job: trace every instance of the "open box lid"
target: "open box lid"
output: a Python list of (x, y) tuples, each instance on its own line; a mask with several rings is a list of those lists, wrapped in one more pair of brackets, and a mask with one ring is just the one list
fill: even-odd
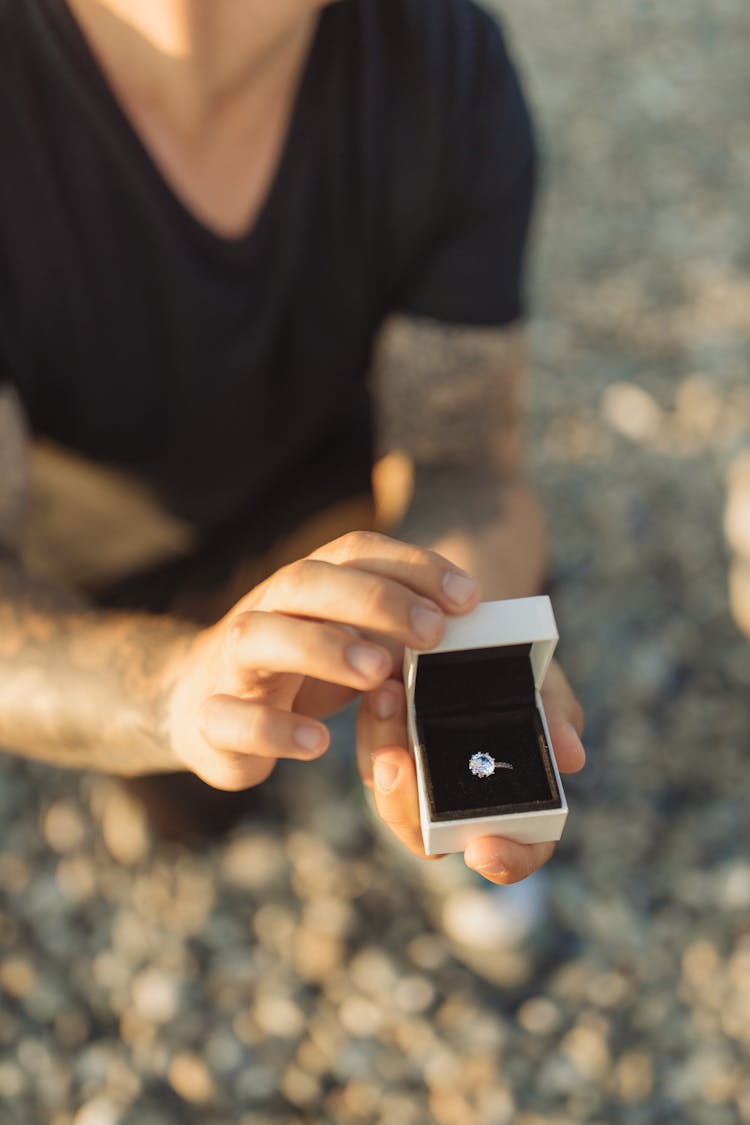
[[(431, 649), (420, 652), (406, 648), (404, 662), (404, 677), (408, 698), (415, 700), (420, 661), (434, 678), (437, 665), (450, 662), (450, 654), (457, 654), (456, 671), (464, 661), (470, 659), (480, 666), (483, 658), (482, 650), (486, 650), (487, 660), (495, 662), (506, 651), (516, 665), (520, 660), (525, 670), (523, 676), (537, 691), (541, 688), (559, 636), (550, 600), (547, 596), (480, 603), (469, 615), (449, 619), (442, 642)], [(447, 687), (450, 683), (450, 671), (447, 666), (440, 678)], [(445, 659), (434, 660), (439, 654), (446, 654)]]

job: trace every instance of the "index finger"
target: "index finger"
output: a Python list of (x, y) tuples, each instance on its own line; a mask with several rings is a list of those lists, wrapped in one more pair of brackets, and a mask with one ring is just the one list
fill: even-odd
[(344, 566), (354, 567), (398, 582), (416, 593), (432, 598), (448, 613), (466, 613), (480, 601), (480, 591), (477, 582), (467, 573), (436, 552), (391, 538), (376, 532), (358, 531), (349, 533), (319, 548), (309, 556)]

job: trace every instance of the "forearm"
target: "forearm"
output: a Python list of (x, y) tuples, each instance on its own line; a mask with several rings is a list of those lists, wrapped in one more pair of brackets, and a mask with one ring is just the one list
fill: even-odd
[(547, 535), (542, 506), (524, 471), (523, 392), (528, 363), (524, 328), (519, 323), (500, 328), (464, 327), (405, 317), (392, 317), (383, 328), (373, 365), (373, 384), (377, 392), (379, 441), (386, 455), (375, 472), (376, 499), (385, 524), (403, 539), (433, 548), (476, 576), (485, 599), (532, 595), (543, 587), (547, 568)]
[(472, 574), (478, 580), (484, 600), (535, 595), (542, 590), (547, 576), (548, 556), (547, 525), (541, 502), (532, 484), (524, 477), (494, 478), (470, 469), (423, 467), (415, 469), (414, 497), (396, 533), (407, 541), (429, 546)]
[(0, 747), (60, 765), (101, 770), (125, 776), (181, 768), (169, 744), (166, 722), (170, 694), (182, 658), (198, 630), (175, 619), (94, 611), (75, 596), (31, 578), (13, 559), (0, 559)]

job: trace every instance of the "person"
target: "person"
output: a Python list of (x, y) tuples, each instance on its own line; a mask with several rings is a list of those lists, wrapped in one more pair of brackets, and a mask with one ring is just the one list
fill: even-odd
[[(131, 778), (186, 777), (220, 797), (262, 785), (279, 759), (298, 759), (301, 772), (329, 746), (325, 717), (358, 696), (357, 759), (383, 822), (410, 851), (422, 855), (413, 764), (406, 748), (403, 687), (397, 670), (403, 645), (427, 649), (441, 639), (447, 618), (469, 612), (480, 599), (538, 593), (546, 568), (544, 517), (523, 469), (521, 413), (524, 360), (521, 275), (533, 185), (533, 142), (523, 97), (497, 24), (465, 0), (0, 0), (0, 745), (29, 758)], [(491, 882), (514, 883), (545, 863), (553, 849), (486, 836), (467, 847), (465, 862)], [(562, 771), (582, 766), (581, 710), (557, 666), (544, 689), (547, 712)]]

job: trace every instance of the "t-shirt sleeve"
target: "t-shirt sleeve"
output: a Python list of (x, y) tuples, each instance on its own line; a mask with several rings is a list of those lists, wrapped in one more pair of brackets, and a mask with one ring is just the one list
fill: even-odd
[(442, 73), (442, 182), (436, 189), (430, 228), (413, 269), (400, 293), (399, 311), (466, 324), (503, 325), (523, 314), (523, 263), (532, 206), (535, 172), (535, 149), (529, 112), (516, 71), (510, 61), (500, 29), (490, 17), (475, 10), (469, 45), (459, 42), (452, 47)]

